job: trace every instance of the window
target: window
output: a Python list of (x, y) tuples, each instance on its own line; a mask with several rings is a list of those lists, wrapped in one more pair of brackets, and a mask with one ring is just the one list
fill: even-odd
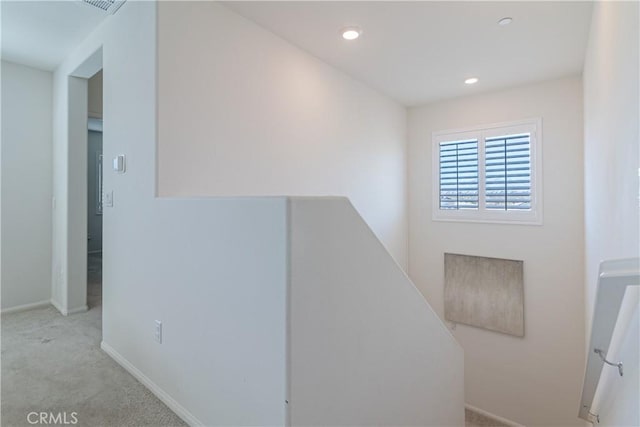
[(442, 210), (478, 209), (479, 205), (478, 178), (478, 140), (469, 140), (465, 141), (447, 141), (439, 144), (440, 155), (440, 172), (439, 176), (440, 188), (440, 200), (439, 205)]
[(433, 220), (495, 222), (533, 224), (542, 224), (541, 165), (541, 119), (492, 125), (458, 131), (437, 132), (433, 134), (434, 185), (433, 190)]

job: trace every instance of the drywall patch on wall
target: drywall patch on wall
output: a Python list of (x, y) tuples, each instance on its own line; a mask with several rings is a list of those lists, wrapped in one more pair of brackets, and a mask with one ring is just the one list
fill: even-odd
[(523, 261), (444, 253), (445, 273), (445, 320), (518, 336), (524, 336), (524, 294)]

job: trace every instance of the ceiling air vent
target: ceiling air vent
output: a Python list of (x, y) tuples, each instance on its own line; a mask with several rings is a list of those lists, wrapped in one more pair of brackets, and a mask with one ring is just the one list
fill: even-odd
[(124, 4), (126, 0), (81, 0), (85, 3), (94, 7), (98, 8), (111, 14), (113, 14)]

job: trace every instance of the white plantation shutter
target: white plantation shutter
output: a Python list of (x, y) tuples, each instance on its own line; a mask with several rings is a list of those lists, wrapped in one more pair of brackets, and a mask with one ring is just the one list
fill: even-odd
[(487, 138), (485, 142), (485, 203), (486, 209), (508, 210), (530, 210), (532, 206), (531, 159), (530, 134), (517, 135)]
[(433, 195), (432, 214), (434, 220), (513, 223), (537, 225), (542, 224), (541, 143), (541, 119), (530, 119), (516, 122), (504, 123), (469, 129), (433, 133)]
[(478, 166), (478, 141), (474, 140), (464, 141), (446, 142), (440, 143), (440, 166), (439, 171), (440, 200), (439, 205), (441, 209), (478, 209), (479, 201)]

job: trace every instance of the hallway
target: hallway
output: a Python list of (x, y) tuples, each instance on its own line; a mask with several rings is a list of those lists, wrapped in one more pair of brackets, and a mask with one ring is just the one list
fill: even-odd
[(2, 315), (2, 426), (28, 426), (27, 415), (33, 411), (38, 412), (67, 413), (67, 420), (71, 419), (71, 412), (77, 412), (78, 426), (184, 426), (183, 421), (100, 349), (102, 317), (100, 272), (101, 258), (94, 255), (89, 257), (88, 297), (89, 311), (65, 317), (51, 307), (10, 314)]

